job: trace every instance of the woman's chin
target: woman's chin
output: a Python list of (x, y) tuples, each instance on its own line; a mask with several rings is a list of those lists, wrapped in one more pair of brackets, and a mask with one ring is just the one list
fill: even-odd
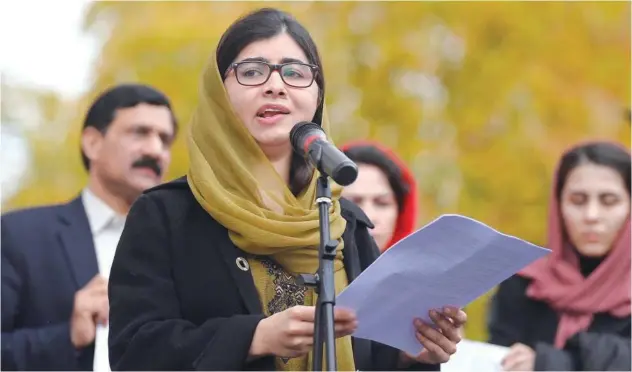
[(291, 152), (292, 150), (289, 138), (289, 133), (282, 133), (278, 134), (268, 133), (266, 135), (258, 136), (254, 138), (263, 151), (267, 153), (269, 149), (275, 151)]

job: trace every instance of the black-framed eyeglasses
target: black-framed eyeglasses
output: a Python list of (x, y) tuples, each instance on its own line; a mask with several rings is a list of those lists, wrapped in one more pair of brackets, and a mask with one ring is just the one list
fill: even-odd
[(234, 70), (236, 78), (239, 84), (246, 86), (257, 86), (267, 83), (273, 71), (278, 71), (284, 83), (289, 86), (299, 88), (307, 88), (313, 84), (318, 68), (316, 65), (294, 62), (278, 64), (272, 64), (262, 61), (243, 61), (232, 64), (227, 72), (229, 73), (230, 69)]

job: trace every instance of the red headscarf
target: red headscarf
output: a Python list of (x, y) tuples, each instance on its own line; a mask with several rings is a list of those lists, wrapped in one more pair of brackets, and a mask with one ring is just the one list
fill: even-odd
[(373, 147), (380, 151), (383, 155), (395, 163), (398, 167), (402, 177), (402, 181), (406, 184), (408, 191), (404, 197), (401, 210), (399, 211), (395, 229), (392, 237), (385, 250), (389, 248), (414, 231), (416, 227), (418, 200), (417, 185), (412, 172), (400, 158), (390, 149), (377, 142), (365, 140), (360, 140), (347, 143), (339, 148), (343, 151), (346, 151), (356, 147), (363, 147), (368, 146)]
[(579, 266), (579, 259), (569, 242), (565, 241), (563, 223), (554, 184), (549, 208), (548, 246), (553, 253), (526, 268), (518, 274), (532, 280), (527, 290), (527, 297), (546, 302), (561, 315), (554, 344), (558, 348), (563, 348), (568, 338), (579, 332), (587, 329), (592, 322), (594, 313), (606, 312), (616, 317), (625, 317), (631, 315), (631, 269), (630, 216), (625, 222), (609, 254), (587, 278), (582, 275)]

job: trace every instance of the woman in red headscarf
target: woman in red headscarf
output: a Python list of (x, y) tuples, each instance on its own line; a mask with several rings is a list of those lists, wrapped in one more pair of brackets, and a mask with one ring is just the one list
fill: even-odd
[(397, 157), (393, 151), (376, 142), (368, 141), (354, 141), (341, 146), (346, 155), (357, 164), (359, 169), (358, 177), (354, 183), (344, 188), (342, 195), (357, 204), (367, 215), (374, 225), (371, 233), (382, 253), (415, 230), (417, 215), (417, 196), (416, 183), (412, 173), (401, 159)]
[(548, 245), (552, 253), (501, 284), (492, 302), (489, 329), (492, 343), (511, 347), (503, 362), (503, 369), (527, 371), (556, 370), (560, 371), (631, 370), (631, 316), (630, 173), (631, 161), (629, 151), (615, 144), (600, 142), (578, 145), (564, 154), (558, 167), (550, 205)]

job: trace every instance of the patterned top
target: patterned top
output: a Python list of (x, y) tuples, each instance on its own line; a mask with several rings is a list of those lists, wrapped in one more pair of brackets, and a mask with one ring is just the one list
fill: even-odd
[[(314, 294), (313, 290), (297, 282), (297, 279), (269, 257), (257, 256), (259, 257), (249, 257), (248, 261), (250, 265), (251, 270), (259, 295), (265, 316), (269, 316), (281, 312), (291, 307), (308, 303), (313, 303), (312, 298)], [(276, 369), (280, 371), (306, 371), (310, 369), (308, 354), (304, 356), (296, 358), (283, 358), (279, 357), (275, 358)]]

